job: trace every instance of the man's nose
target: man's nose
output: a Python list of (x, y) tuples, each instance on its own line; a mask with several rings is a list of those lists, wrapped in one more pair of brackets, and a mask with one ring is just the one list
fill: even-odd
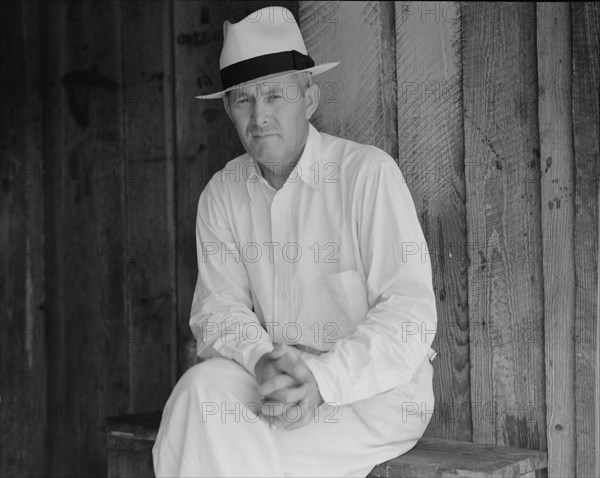
[(267, 103), (263, 98), (258, 98), (254, 103), (253, 111), (253, 115), (254, 121), (257, 125), (263, 125), (268, 123), (270, 114), (270, 107)]

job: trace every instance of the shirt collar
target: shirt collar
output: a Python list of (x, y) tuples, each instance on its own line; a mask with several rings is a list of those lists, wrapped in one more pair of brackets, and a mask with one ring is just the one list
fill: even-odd
[(298, 174), (303, 182), (315, 190), (320, 192), (320, 178), (322, 174), (321, 167), (321, 135), (309, 122), (309, 128), (307, 140), (304, 150), (292, 174)]
[[(288, 179), (296, 182), (298, 177), (307, 185), (317, 191), (320, 191), (320, 179), (322, 175), (321, 158), (321, 135), (315, 127), (309, 123), (307, 139), (303, 152), (300, 158), (291, 173)], [(247, 154), (250, 163), (247, 167), (246, 181), (249, 192), (252, 184), (256, 183), (262, 179), (262, 173), (256, 160)]]

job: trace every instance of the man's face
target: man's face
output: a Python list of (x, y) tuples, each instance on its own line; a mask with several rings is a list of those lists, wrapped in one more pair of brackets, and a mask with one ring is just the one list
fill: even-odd
[(229, 97), (225, 99), (225, 105), (246, 151), (258, 162), (285, 165), (293, 163), (298, 160), (302, 152), (308, 132), (308, 120), (316, 108), (315, 85), (307, 90), (304, 78), (298, 74), (250, 84), (230, 92)]

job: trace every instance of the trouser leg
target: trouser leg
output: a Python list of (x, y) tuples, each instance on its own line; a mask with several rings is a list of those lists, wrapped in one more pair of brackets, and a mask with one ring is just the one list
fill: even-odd
[(433, 368), (427, 360), (422, 365), (411, 381), (404, 386), (353, 404), (339, 407), (322, 405), (318, 410), (320, 419), (296, 430), (289, 431), (277, 428), (272, 429), (285, 477), (337, 477), (366, 477), (375, 465), (404, 454), (413, 448), (423, 434), (432, 416), (434, 405), (432, 384)]
[(433, 410), (432, 366), (428, 362), (407, 386), (347, 406), (321, 405), (313, 422), (294, 430), (287, 430), (270, 425), (257, 415), (260, 399), (256, 380), (235, 362), (221, 358), (213, 358), (193, 367), (178, 382), (164, 410), (161, 425), (153, 451), (156, 476), (315, 476), (364, 477), (377, 464), (404, 453), (411, 449), (424, 432)]
[(174, 389), (165, 407), (153, 453), (155, 472), (157, 476), (179, 477), (204, 476), (282, 476), (283, 472), (279, 464), (270, 425), (257, 415), (260, 398), (256, 380), (235, 362), (221, 358), (213, 358), (191, 368), (181, 378)]

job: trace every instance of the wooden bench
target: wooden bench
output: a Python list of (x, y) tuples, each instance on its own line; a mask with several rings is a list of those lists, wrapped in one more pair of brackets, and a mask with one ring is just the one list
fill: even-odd
[[(368, 477), (500, 477), (535, 476), (535, 471), (545, 469), (547, 465), (547, 453), (542, 451), (430, 438), (422, 438), (412, 450), (404, 455), (376, 466)], [(106, 428), (108, 444), (108, 474), (109, 478), (120, 477), (154, 477), (151, 452), (156, 437), (162, 411), (152, 413), (129, 415), (108, 418)]]

